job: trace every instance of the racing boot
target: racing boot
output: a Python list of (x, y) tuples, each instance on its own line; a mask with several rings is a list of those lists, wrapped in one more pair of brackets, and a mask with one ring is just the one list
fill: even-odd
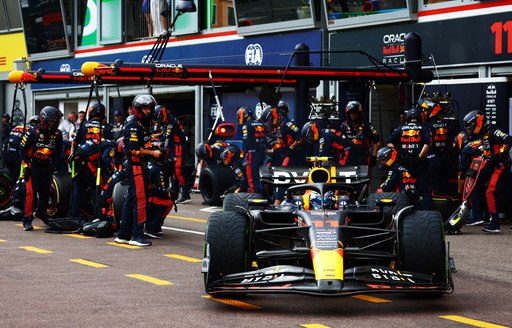
[(176, 202), (177, 204), (181, 204), (190, 203), (191, 201), (190, 193), (190, 189), (187, 185), (181, 187), (181, 194), (177, 201)]
[(34, 227), (32, 225), (32, 217), (24, 217), (22, 221), (23, 225), (23, 230), (26, 231), (30, 231), (34, 230)]
[(490, 220), (488, 225), (486, 225), (483, 229), (482, 227), (482, 231), (490, 233), (500, 233), (500, 227), (499, 218), (498, 214), (491, 214)]

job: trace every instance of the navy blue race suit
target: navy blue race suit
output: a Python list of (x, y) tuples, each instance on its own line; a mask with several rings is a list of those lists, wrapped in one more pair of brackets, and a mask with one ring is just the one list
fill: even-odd
[(9, 135), (8, 142), (5, 151), (4, 159), (6, 167), (9, 171), (9, 174), (12, 180), (12, 181), (16, 181), (20, 174), (21, 162), (19, 150), (20, 150), (20, 146), (23, 136), (29, 128), (29, 125), (18, 125), (12, 129)]
[(47, 211), (51, 181), (54, 168), (61, 155), (63, 141), (61, 131), (57, 129), (53, 131), (49, 129), (43, 129), (40, 124), (36, 127), (31, 127), (23, 137), (20, 146), (20, 157), (24, 171), (24, 176), (26, 183), (25, 207), (23, 221), (24, 224), (31, 224), (33, 215), (46, 222), (47, 218)]
[(417, 201), (418, 197), (418, 192), (416, 186), (417, 180), (405, 167), (400, 164), (395, 162), (389, 169), (386, 180), (383, 183), (378, 190), (378, 192), (387, 192), (406, 193), (409, 199), (412, 205)]
[[(72, 143), (73, 160), (75, 177), (73, 179), (73, 192), (71, 205), (69, 213), (71, 217), (81, 217), (87, 220), (98, 218), (100, 214), (96, 197), (95, 189), (97, 181), (99, 157), (104, 155), (100, 153), (100, 141), (104, 135), (102, 126), (98, 119), (92, 119), (81, 124), (76, 136)], [(100, 187), (103, 182), (100, 175)]]
[(350, 146), (350, 142), (345, 138), (341, 132), (333, 129), (321, 129), (319, 132), (319, 143), (318, 156), (325, 156), (333, 158), (333, 164), (336, 166), (345, 166), (347, 158), (346, 156), (347, 150)]
[(170, 165), (169, 171), (171, 176), (171, 183), (173, 190), (177, 191), (182, 188), (182, 197), (189, 198), (189, 188), (186, 184), (183, 174), (183, 146), (187, 138), (182, 126), (178, 119), (168, 113), (168, 122), (163, 132), (165, 139), (164, 148), (166, 152), (166, 157), (169, 161)]
[(246, 172), (249, 188), (248, 192), (264, 193), (264, 191), (260, 180), (259, 169), (264, 163), (265, 157), (265, 150), (267, 147), (267, 138), (266, 138), (264, 125), (259, 121), (251, 119), (242, 126), (243, 143), (242, 150), (245, 160)]
[(350, 120), (342, 122), (340, 129), (341, 132), (346, 139), (350, 141), (350, 148), (346, 149), (346, 165), (350, 166), (363, 165), (370, 165), (370, 156), (375, 155), (376, 149), (374, 152), (371, 146), (378, 149), (380, 142), (380, 138), (376, 130), (370, 122), (354, 122)]
[(431, 180), (436, 182), (432, 186), (432, 190), (435, 195), (450, 195), (450, 185), (449, 183), (451, 170), (450, 169), (451, 165), (450, 160), (450, 151), (452, 147), (451, 143), (454, 135), (450, 126), (446, 120), (436, 119), (428, 124), (431, 134), (431, 144), (427, 158), (429, 159), (429, 173)]
[(150, 150), (152, 148), (151, 135), (149, 124), (143, 125), (135, 115), (132, 115), (127, 118), (124, 137), (124, 151), (127, 159), (125, 168), (128, 179), (128, 190), (122, 208), (122, 219), (117, 238), (129, 240), (131, 236), (143, 238), (144, 228), (148, 213), (148, 194), (147, 190), (149, 178), (147, 169), (148, 157), (139, 154), (142, 149)]
[(432, 209), (432, 189), (431, 180), (428, 174), (428, 159), (419, 157), (421, 153), (423, 155), (425, 149), (429, 150), (431, 143), (431, 135), (427, 126), (416, 122), (411, 122), (396, 128), (389, 137), (387, 141), (388, 146), (393, 146), (397, 149), (399, 157), (399, 162), (405, 166), (417, 180), (417, 186), (423, 200), (423, 209), (428, 210)]

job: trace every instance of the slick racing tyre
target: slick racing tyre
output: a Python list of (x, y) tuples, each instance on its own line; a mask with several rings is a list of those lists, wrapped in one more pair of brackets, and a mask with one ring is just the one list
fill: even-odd
[(382, 193), (374, 193), (369, 195), (367, 201), (367, 205), (375, 205), (377, 201), (386, 200), (384, 199), (389, 199), (395, 202), (395, 206), (384, 206), (383, 209), (385, 220), (385, 222), (391, 222), (392, 216), (398, 212), (402, 209), (410, 205), (409, 197), (404, 193), (384, 192)]
[(236, 179), (234, 178), (233, 174), (228, 167), (221, 165), (215, 165), (204, 168), (201, 173), (199, 181), (199, 189), (204, 200), (208, 205), (217, 206), (222, 204), (221, 197), (227, 189), (231, 187), (236, 183)]
[(72, 181), (71, 176), (67, 173), (54, 173), (50, 189), (49, 203), (48, 205), (47, 214), (48, 218), (62, 218), (67, 216), (70, 205), (72, 193)]
[(11, 195), (14, 183), (11, 178), (8, 171), (6, 170), (0, 170), (0, 210), (2, 210), (8, 208), (11, 204)]
[(237, 211), (237, 206), (245, 208), (249, 207), (248, 206), (248, 201), (251, 199), (267, 199), (263, 195), (256, 193), (230, 193), (225, 196), (223, 203), (223, 211)]
[(404, 216), (399, 227), (400, 243), (400, 253), (401, 269), (408, 271), (430, 275), (434, 275), (435, 280), (441, 282), (446, 282), (447, 276), (447, 264), (443, 222), (439, 211), (416, 211)]
[(124, 200), (124, 197), (128, 190), (128, 185), (127, 181), (122, 181), (117, 183), (114, 187), (112, 195), (112, 208), (116, 225), (119, 228), (121, 220), (122, 214), (122, 208)]
[(243, 296), (243, 294), (235, 293), (215, 293), (215, 282), (225, 276), (230, 274), (248, 271), (250, 267), (248, 227), (249, 225), (248, 218), (243, 214), (231, 211), (232, 212), (215, 212), (209, 217), (205, 233), (205, 239), (203, 253), (204, 257), (207, 261), (207, 270), (204, 274), (205, 291), (210, 294), (220, 298), (228, 298), (236, 295)]

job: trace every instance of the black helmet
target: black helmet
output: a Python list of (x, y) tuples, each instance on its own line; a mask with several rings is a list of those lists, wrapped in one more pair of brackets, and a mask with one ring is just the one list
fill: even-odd
[(390, 166), (395, 162), (398, 153), (396, 149), (392, 147), (383, 147), (378, 151), (377, 156), (377, 161), (380, 167), (386, 166)]
[(310, 121), (305, 124), (302, 129), (302, 136), (304, 140), (310, 143), (312, 143), (316, 142), (319, 138), (319, 130), (315, 122)]
[(289, 104), (285, 101), (281, 100), (277, 105), (277, 109), (279, 113), (279, 114), (284, 116), (288, 115), (289, 111)]
[(477, 135), (481, 133), (487, 122), (486, 115), (482, 112), (478, 110), (474, 110), (470, 112), (463, 118), (463, 120), (464, 126), (466, 130), (469, 133), (473, 135)]
[(237, 112), (236, 114), (237, 120), (240, 125), (244, 124), (248, 119), (249, 117), (253, 117), (253, 113), (252, 110), (247, 107), (240, 107)]
[(95, 117), (99, 118), (100, 122), (105, 116), (105, 106), (99, 102), (94, 102), (96, 103), (91, 104), (88, 111), (88, 119), (91, 119)]
[(165, 107), (160, 105), (156, 105), (155, 108), (154, 116), (157, 122), (162, 126), (166, 125), (168, 123), (167, 116), (167, 111)]
[(276, 108), (272, 108), (271, 106), (267, 106), (262, 112), (260, 116), (260, 121), (270, 128), (277, 125), (279, 120), (279, 116), (277, 112)]
[(213, 152), (211, 146), (207, 143), (199, 143), (196, 147), (195, 151), (196, 155), (199, 159), (208, 159), (213, 157)]
[(240, 158), (241, 152), (239, 148), (239, 147), (233, 145), (225, 148), (222, 152), (220, 156), (221, 159), (225, 165), (228, 165), (234, 162), (235, 160)]
[(46, 129), (51, 131), (55, 131), (58, 129), (60, 118), (61, 120), (62, 115), (60, 111), (56, 108), (52, 106), (45, 106), (41, 111), (39, 117), (40, 119), (40, 123), (43, 129)]
[(421, 122), (422, 119), (421, 112), (418, 108), (412, 108), (408, 110), (406, 116), (406, 122), (410, 123), (412, 119), (416, 119), (417, 121)]
[[(152, 95), (137, 95), (133, 100), (132, 105), (133, 113), (141, 122), (145, 124), (149, 124), (154, 115), (155, 107), (157, 103), (155, 99)], [(151, 111), (149, 114), (145, 114), (142, 109), (144, 107), (149, 107)]]

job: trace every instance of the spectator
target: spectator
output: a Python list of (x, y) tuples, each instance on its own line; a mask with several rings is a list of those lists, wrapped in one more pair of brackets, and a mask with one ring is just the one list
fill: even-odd
[(76, 131), (75, 123), (77, 120), (77, 114), (74, 112), (70, 112), (68, 115), (68, 119), (62, 119), (59, 125), (59, 129), (62, 133), (63, 141), (73, 141), (71, 140), (75, 137)]
[(125, 120), (124, 120), (122, 112), (120, 110), (116, 110), (114, 113), (114, 123), (112, 126), (113, 140), (116, 141), (123, 136), (125, 127)]
[(12, 127), (10, 123), (10, 115), (6, 113), (2, 115), (2, 145), (4, 146), (6, 143), (9, 137), (10, 132)]
[(84, 111), (79, 111), (78, 114), (78, 118), (75, 122), (75, 128), (77, 132), (79, 128), (82, 123), (86, 121), (86, 112)]

